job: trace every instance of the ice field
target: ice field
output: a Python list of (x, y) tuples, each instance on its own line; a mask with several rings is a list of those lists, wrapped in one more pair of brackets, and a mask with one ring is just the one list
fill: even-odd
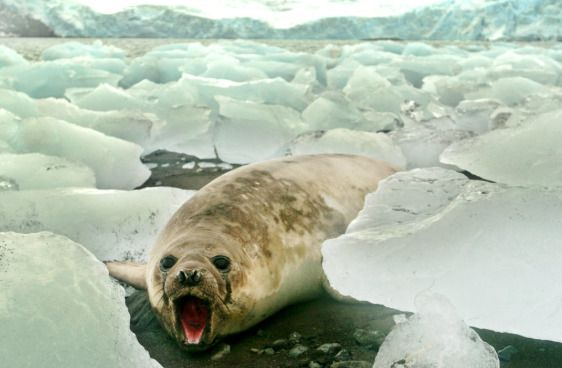
[[(128, 315), (100, 262), (114, 259), (145, 260), (160, 227), (193, 192), (165, 187), (136, 190), (151, 174), (140, 158), (159, 149), (218, 159), (226, 163), (245, 164), (282, 156), (318, 153), (352, 153), (384, 159), (409, 170), (387, 179), (377, 192), (368, 196), (365, 208), (344, 235), (323, 244), (324, 267), (331, 282), (342, 294), (405, 311), (430, 311), (398, 325), (396, 335), (409, 328), (419, 332), (434, 317), (431, 306), (443, 311), (456, 338), (492, 360), (482, 367), (497, 367), (497, 357), (484, 344), (475, 344), (467, 325), (562, 343), (562, 188), (562, 46), (503, 42), (442, 44), (389, 41), (324, 46), (315, 52), (300, 52), (253, 41), (183, 42), (159, 46), (136, 58), (105, 40), (85, 42), (62, 42), (43, 51), (38, 60), (28, 60), (11, 47), (0, 46), (0, 267), (8, 271), (0, 274), (0, 319), (2, 326), (30, 319), (29, 313), (13, 318), (14, 303), (19, 300), (35, 300), (42, 285), (61, 285), (51, 297), (61, 300), (73, 295), (64, 315), (52, 315), (46, 308), (21, 335), (0, 336), (0, 355), (16, 363), (57, 367), (61, 359), (76, 359), (57, 338), (56, 349), (47, 344), (84, 305), (94, 306), (101, 297), (108, 310), (91, 310), (92, 321), (101, 319), (126, 336), (117, 344), (107, 339), (121, 336), (84, 324), (75, 339), (99, 332), (100, 346), (92, 346), (91, 355), (110, 346), (117, 351), (98, 366), (116, 365), (141, 347), (126, 329)], [(31, 337), (48, 345), (40, 354), (22, 354), (12, 346)], [(35, 284), (36, 275), (22, 271), (22, 258), (48, 273), (41, 272), (42, 284)], [(158, 366), (144, 353), (134, 353), (141, 361), (132, 366)], [(467, 179), (463, 170), (488, 181)], [(83, 279), (83, 269), (89, 269), (93, 276)], [(65, 273), (57, 274), (63, 258)], [(419, 293), (429, 290), (438, 297)]]

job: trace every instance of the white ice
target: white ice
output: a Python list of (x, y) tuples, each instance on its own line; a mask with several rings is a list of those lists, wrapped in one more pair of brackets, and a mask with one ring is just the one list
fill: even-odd
[(50, 117), (38, 118), (19, 119), (6, 111), (0, 109), (0, 139), (6, 142), (13, 152), (22, 154), (29, 153), (41, 153), (46, 155), (66, 158), (80, 162), (92, 168), (95, 173), (98, 188), (131, 189), (141, 185), (150, 175), (149, 170), (140, 162), (141, 146), (119, 139), (107, 136), (99, 132)]
[(468, 325), (535, 338), (562, 342), (562, 287), (558, 281), (562, 278), (560, 238), (562, 238), (562, 189), (558, 187), (513, 187), (479, 181), (470, 181), (459, 173), (439, 168), (430, 168), (398, 173), (381, 183), (377, 191), (367, 196), (365, 207), (342, 236), (325, 242), (323, 246), (324, 267), (331, 285), (341, 293), (359, 299), (405, 311), (414, 311), (415, 294), (427, 289), (448, 297)]
[(122, 288), (110, 280), (106, 267), (82, 246), (62, 236), (46, 232), (26, 235), (3, 231), (0, 235), (0, 322), (2, 329), (0, 336), (0, 354), (3, 366), (16, 367), (77, 367), (86, 365), (90, 367), (161, 367), (138, 342), (135, 336), (129, 329), (130, 317), (123, 300), (124, 293)]
[(400, 148), (384, 133), (375, 133), (338, 128), (326, 131), (313, 132), (302, 134), (292, 141), (288, 153), (292, 155), (305, 155), (310, 154), (333, 153), (352, 154), (370, 157), (389, 162), (401, 168), (406, 168), (406, 160)]
[(95, 188), (96, 184), (96, 179), (94, 171), (89, 167), (81, 162), (70, 160), (65, 158), (45, 155), (39, 153), (19, 154), (0, 153), (0, 180), (12, 180), (15, 185), (12, 189), (24, 190), (35, 189), (41, 189), (67, 187), (88, 187)]
[(493, 181), (513, 185), (531, 185), (554, 186), (562, 185), (562, 108), (554, 111), (536, 116), (519, 126), (496, 130), (483, 135), (455, 143), (447, 148), (440, 158), (442, 162), (455, 165), (483, 178)]
[(170, 188), (150, 188), (133, 191), (99, 190), (91, 188), (59, 188), (40, 190), (0, 191), (0, 231), (15, 231), (21, 233), (31, 233), (47, 231), (63, 235), (84, 246), (99, 259), (104, 261), (123, 260), (146, 261), (157, 235), (172, 214), (192, 195), (193, 191)]
[(388, 335), (378, 351), (373, 368), (413, 368), (420, 367), (443, 368), (500, 368), (500, 363), (497, 354), (493, 347), (482, 340), (477, 333), (466, 325), (453, 306), (445, 296), (426, 291), (418, 294), (415, 299), (417, 312), (405, 321), (398, 323)]

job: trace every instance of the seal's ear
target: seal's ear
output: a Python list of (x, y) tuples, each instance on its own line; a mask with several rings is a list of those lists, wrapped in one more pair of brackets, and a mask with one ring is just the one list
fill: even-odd
[(142, 263), (128, 262), (107, 262), (106, 266), (109, 272), (110, 276), (120, 281), (122, 281), (132, 286), (137, 289), (145, 290), (147, 289), (146, 276), (146, 264)]

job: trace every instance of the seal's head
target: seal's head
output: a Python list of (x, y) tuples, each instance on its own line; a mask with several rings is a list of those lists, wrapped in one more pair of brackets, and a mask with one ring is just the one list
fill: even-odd
[(157, 317), (164, 328), (185, 348), (191, 350), (202, 350), (212, 345), (216, 339), (217, 331), (216, 325), (227, 316), (230, 295), (228, 275), (231, 269), (231, 263), (228, 256), (218, 254), (210, 258), (195, 254), (184, 255), (180, 258), (172, 254), (166, 254), (160, 260), (158, 267), (154, 271), (154, 279), (160, 279), (160, 282), (155, 283), (155, 289), (151, 296)]
[(179, 344), (183, 349), (191, 351), (201, 351), (210, 347), (223, 337), (228, 334), (240, 310), (248, 308), (242, 296), (233, 300), (232, 290), (243, 286), (245, 276), (238, 255), (225, 251), (225, 247), (210, 244), (210, 236), (203, 241), (183, 240), (182, 245), (174, 244), (161, 253), (158, 259), (148, 265), (148, 276), (151, 280), (147, 287), (151, 304), (159, 321), (164, 328)]

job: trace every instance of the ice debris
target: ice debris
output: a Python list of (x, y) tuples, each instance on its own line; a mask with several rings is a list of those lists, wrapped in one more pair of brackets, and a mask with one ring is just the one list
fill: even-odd
[(0, 234), (0, 264), (2, 271), (0, 275), (0, 322), (2, 326), (0, 337), (0, 353), (4, 365), (16, 367), (33, 366), (50, 367), (73, 366), (106, 367), (161, 367), (138, 342), (135, 336), (129, 329), (130, 317), (123, 301), (124, 293), (122, 288), (110, 280), (106, 267), (83, 247), (62, 236), (45, 232), (27, 235), (9, 232)]
[(468, 327), (457, 313), (454, 307), (445, 296), (426, 291), (419, 293), (416, 297), (416, 304), (417, 312), (405, 321), (396, 325), (386, 338), (378, 351), (373, 368), (415, 368), (420, 367), (443, 368), (499, 368), (500, 364), (497, 354), (493, 347), (482, 340), (475, 331)]
[(447, 297), (455, 306), (468, 325), (540, 339), (562, 341), (562, 310), (560, 304), (562, 289), (558, 281), (562, 276), (559, 261), (562, 257), (560, 220), (562, 216), (562, 189), (558, 187), (514, 187), (480, 181), (470, 181), (462, 174), (440, 168), (430, 168), (398, 173), (380, 183), (378, 190), (367, 196), (364, 208), (342, 236), (326, 241), (323, 246), (323, 265), (331, 285), (344, 295), (404, 311), (414, 311), (414, 298), (417, 293), (428, 288)]
[[(92, 188), (63, 188), (36, 190), (1, 190), (2, 174), (0, 172), (0, 231), (15, 231), (21, 233), (31, 233), (47, 231), (63, 235), (84, 246), (99, 259), (104, 261), (127, 260), (145, 262), (160, 230), (171, 216), (194, 192), (172, 188), (150, 188), (133, 191), (99, 190)], [(22, 180), (20, 186), (26, 184)]]

